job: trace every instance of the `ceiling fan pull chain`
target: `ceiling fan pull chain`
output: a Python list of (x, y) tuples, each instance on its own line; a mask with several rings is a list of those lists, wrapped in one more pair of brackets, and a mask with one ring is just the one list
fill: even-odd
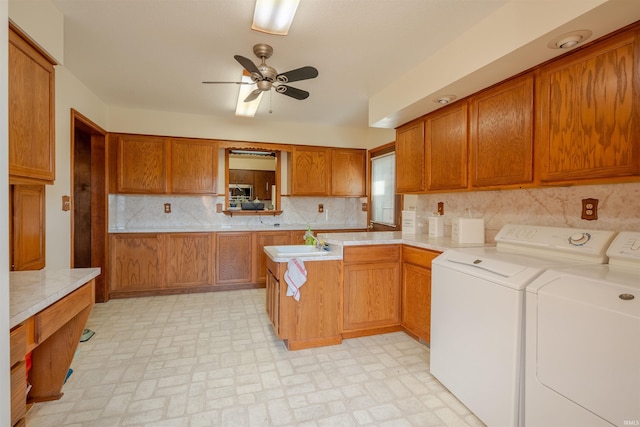
[(269, 114), (272, 114), (272, 91), (269, 91), (269, 105), (270, 103), (269, 110)]

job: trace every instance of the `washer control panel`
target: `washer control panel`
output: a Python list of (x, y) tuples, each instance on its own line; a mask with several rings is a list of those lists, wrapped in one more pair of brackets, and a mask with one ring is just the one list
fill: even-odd
[(606, 254), (612, 259), (622, 259), (628, 262), (637, 262), (640, 267), (640, 232), (620, 232), (616, 237), (608, 249)]

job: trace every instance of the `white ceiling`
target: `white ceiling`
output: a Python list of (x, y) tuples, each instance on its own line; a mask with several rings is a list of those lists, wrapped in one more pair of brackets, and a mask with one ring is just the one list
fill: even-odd
[[(369, 125), (369, 99), (397, 83), (412, 70), (434, 57), (471, 28), (483, 22), (508, 2), (549, 2), (549, 0), (302, 0), (288, 36), (267, 35), (250, 29), (255, 0), (52, 0), (65, 16), (64, 65), (109, 106), (198, 114), (233, 118), (238, 91), (238, 85), (202, 85), (202, 80), (238, 81), (243, 68), (232, 57), (237, 54), (259, 62), (251, 50), (255, 43), (269, 43), (275, 51), (267, 63), (281, 72), (309, 65), (319, 69), (319, 78), (291, 83), (295, 87), (309, 91), (311, 96), (302, 102), (277, 93), (264, 95), (256, 117), (289, 122), (310, 122), (329, 125), (365, 127)], [(390, 128), (414, 117), (416, 113), (408, 113), (389, 122)], [(609, 0), (608, 3), (633, 3), (640, 20), (640, 0)], [(606, 0), (553, 0), (557, 1), (602, 3)], [(464, 91), (481, 89), (471, 84), (468, 78)], [(596, 21), (608, 18), (593, 16)], [(610, 25), (619, 25), (614, 19)]]

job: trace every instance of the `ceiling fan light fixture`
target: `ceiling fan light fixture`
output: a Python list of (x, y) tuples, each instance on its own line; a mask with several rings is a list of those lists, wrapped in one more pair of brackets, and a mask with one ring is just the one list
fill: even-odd
[(287, 35), (297, 10), (300, 0), (256, 0), (256, 4), (255, 8), (253, 21), (251, 29), (262, 32), (275, 35)]
[[(255, 100), (248, 102), (243, 101), (255, 90), (255, 86), (250, 84), (239, 84), (239, 90), (235, 113), (236, 116), (249, 117), (254, 117), (260, 102), (262, 96), (262, 92)], [(254, 83), (248, 73), (243, 72), (241, 80), (243, 82)]]

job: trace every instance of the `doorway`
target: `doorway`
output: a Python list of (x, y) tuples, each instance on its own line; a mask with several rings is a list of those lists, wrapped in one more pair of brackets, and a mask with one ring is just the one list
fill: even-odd
[(71, 215), (71, 268), (78, 268), (97, 267), (101, 268), (101, 273), (95, 280), (95, 302), (104, 302), (108, 301), (107, 274), (107, 221), (108, 217), (106, 155), (106, 131), (76, 111), (71, 109), (71, 186), (72, 192)]

